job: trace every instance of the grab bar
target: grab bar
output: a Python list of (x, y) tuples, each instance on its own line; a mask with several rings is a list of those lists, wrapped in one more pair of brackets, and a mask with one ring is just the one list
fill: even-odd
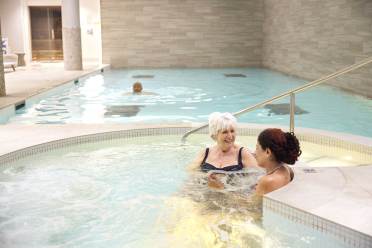
[[(244, 113), (250, 112), (257, 109), (262, 107), (270, 103), (283, 98), (291, 94), (290, 107), (290, 131), (294, 133), (294, 129), (295, 99), (295, 93), (304, 91), (321, 84), (329, 80), (364, 66), (372, 62), (372, 56), (358, 63), (352, 65), (328, 75), (320, 78), (316, 80), (310, 82), (302, 86), (296, 88), (275, 96), (269, 99), (264, 101), (248, 107), (232, 114), (235, 116), (238, 116)], [(191, 134), (196, 132), (208, 126), (208, 123), (191, 130), (185, 133), (182, 137), (182, 142), (185, 142), (186, 138)]]

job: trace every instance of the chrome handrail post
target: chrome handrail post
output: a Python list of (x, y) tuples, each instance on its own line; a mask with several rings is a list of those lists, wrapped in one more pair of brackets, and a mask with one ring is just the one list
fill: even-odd
[(295, 93), (291, 92), (293, 93), (290, 93), (290, 132), (294, 133), (294, 126), (295, 122), (294, 124), (295, 112)]

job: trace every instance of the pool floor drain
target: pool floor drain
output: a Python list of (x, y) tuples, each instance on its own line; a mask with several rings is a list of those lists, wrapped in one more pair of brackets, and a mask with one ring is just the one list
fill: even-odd
[(154, 78), (154, 75), (133, 75), (132, 78), (141, 79), (142, 78), (143, 79), (150, 78)]
[[(290, 113), (290, 104), (288, 103), (280, 103), (278, 104), (268, 104), (264, 106), (265, 109), (269, 109), (268, 116), (275, 115), (289, 115)], [(295, 114), (297, 115), (308, 114), (309, 112), (303, 109), (296, 105), (295, 106)]]
[(244, 78), (247, 76), (243, 74), (224, 74), (225, 77), (239, 77)]
[(308, 173), (317, 173), (317, 171), (315, 169), (311, 168), (305, 168), (304, 167), (303, 172)]

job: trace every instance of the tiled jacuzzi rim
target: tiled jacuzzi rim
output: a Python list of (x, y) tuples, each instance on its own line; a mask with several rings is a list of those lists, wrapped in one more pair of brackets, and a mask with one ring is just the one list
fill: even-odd
[[(193, 127), (150, 127), (132, 128), (120, 130), (103, 132), (70, 137), (51, 141), (23, 148), (0, 156), (0, 170), (7, 164), (26, 157), (40, 153), (51, 151), (55, 149), (76, 145), (105, 141), (120, 139), (127, 139), (139, 137), (170, 135), (182, 135)], [(271, 211), (282, 216), (291, 221), (299, 222), (316, 230), (320, 229), (325, 234), (334, 236), (340, 241), (355, 247), (372, 247), (372, 236), (367, 235), (310, 213), (264, 196), (263, 205), (263, 214), (266, 211)], [(345, 148), (365, 153), (372, 154), (372, 147), (365, 144), (358, 144), (348, 141), (344, 141), (335, 137), (326, 136), (313, 133), (307, 133), (297, 132), (296, 135), (301, 141), (310, 142), (322, 145), (333, 145), (338, 147)], [(259, 128), (247, 127), (239, 127), (238, 131), (241, 136), (257, 136), (263, 129), (263, 127)], [(207, 134), (208, 129), (202, 129), (196, 133)]]
[[(180, 143), (181, 141), (181, 135), (193, 128), (189, 126), (169, 127), (160, 126), (162, 127), (152, 127), (128, 128), (121, 130), (98, 132), (90, 134), (81, 135), (53, 140), (48, 142), (38, 144), (19, 149), (2, 155), (0, 155), (0, 167), (7, 163), (15, 161), (19, 159), (39, 153), (45, 152), (64, 147), (74, 145), (104, 141), (116, 139), (122, 139), (147, 136), (172, 135), (180, 135)], [(296, 135), (300, 141), (312, 143), (329, 147), (334, 147), (346, 149), (360, 153), (364, 155), (372, 161), (372, 145), (355, 143), (349, 140), (340, 139), (340, 138), (313, 133), (306, 133), (302, 131), (296, 133)], [(265, 127), (253, 127), (241, 125), (238, 129), (239, 135), (246, 136), (257, 136)], [(208, 129), (203, 129), (195, 133), (200, 134), (208, 134)]]
[(324, 218), (313, 214), (279, 201), (273, 199), (268, 197), (264, 197), (263, 202), (263, 215), (265, 218), (265, 213), (272, 212), (283, 217), (287, 220), (304, 225), (322, 233), (333, 237), (348, 247), (368, 248), (372, 247), (372, 236), (363, 233), (340, 224)]

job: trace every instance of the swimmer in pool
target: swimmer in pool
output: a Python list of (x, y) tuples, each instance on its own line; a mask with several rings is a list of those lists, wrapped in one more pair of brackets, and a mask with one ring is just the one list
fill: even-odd
[(153, 92), (149, 92), (143, 91), (143, 87), (141, 83), (141, 82), (138, 81), (136, 82), (132, 85), (132, 92), (128, 92), (123, 94), (124, 95), (159, 95)]

